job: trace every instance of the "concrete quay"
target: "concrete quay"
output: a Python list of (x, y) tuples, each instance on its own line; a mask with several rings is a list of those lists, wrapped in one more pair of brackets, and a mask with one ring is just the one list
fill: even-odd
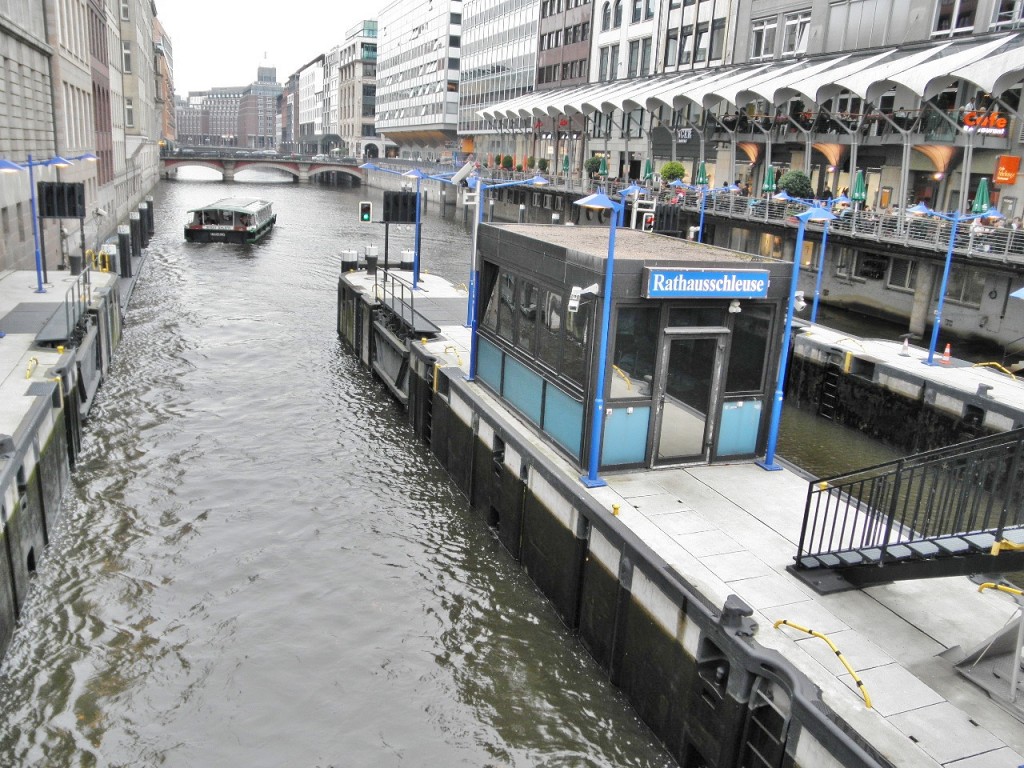
[(120, 341), (123, 313), (146, 256), (142, 250), (130, 256), (121, 273), (88, 269), (75, 276), (67, 271), (51, 271), (40, 293), (36, 271), (0, 271), (0, 527), (0, 654), (6, 651), (31, 586), (33, 576), (61, 513), (61, 502), (80, 452), (85, 422)]
[[(466, 295), (428, 274), (416, 299), (416, 311), (433, 320), (439, 333), (409, 342), (410, 369), (423, 380), (419, 389), (434, 389), (432, 404), (424, 409), (414, 381), (410, 386), (410, 420), (475, 506), (488, 516), (500, 539), (552, 601), (556, 609), (682, 765), (734, 765), (724, 741), (741, 738), (739, 733), (713, 738), (714, 725), (692, 725), (710, 688), (692, 699), (656, 677), (673, 678), (675, 670), (653, 653), (636, 678), (613, 651), (604, 654), (601, 636), (612, 633), (624, 659), (642, 653), (631, 633), (614, 626), (597, 629), (587, 606), (601, 602), (597, 578), (579, 577), (573, 597), (563, 595), (577, 568), (588, 574), (599, 566), (627, 600), (680, 652), (674, 657), (700, 678), (704, 658), (728, 658), (734, 675), (746, 654), (759, 660), (746, 669), (789, 679), (792, 685), (773, 688), (775, 701), (787, 719), (784, 766), (944, 766), (960, 768), (1016, 768), (1024, 763), (1024, 723), (953, 669), (955, 663), (1021, 614), (1011, 595), (980, 591), (966, 576), (901, 582), (821, 596), (786, 571), (796, 553), (809, 482), (797, 470), (765, 471), (751, 462), (608, 473), (606, 486), (588, 490), (579, 480), (579, 469), (537, 436), (535, 429), (480, 383), (467, 381), (471, 334), (454, 310)], [(848, 346), (948, 388), (976, 391), (978, 382), (992, 385), (986, 397), (1009, 408), (1021, 404), (1017, 384), (1003, 374), (961, 365), (929, 368), (921, 363), (919, 349), (904, 359), (900, 345), (851, 338), (817, 326), (807, 332), (831, 346)], [(555, 576), (548, 571), (558, 566), (536, 553), (564, 535), (583, 553)], [(361, 271), (342, 275), (347, 297), (357, 295), (369, 310), (380, 296), (374, 278)], [(849, 663), (863, 687), (822, 639), (776, 623), (782, 620), (826, 634)], [(349, 334), (343, 322), (346, 307), (339, 305), (339, 331), (351, 344), (361, 313), (353, 309)], [(507, 499), (521, 492), (522, 520), (509, 520)], [(662, 710), (689, 704), (689, 714), (675, 718)], [(372, 355), (356, 344), (360, 358), (372, 368)], [(362, 339), (371, 331), (370, 311), (365, 311)], [(493, 489), (482, 489), (487, 477), (501, 475)], [(749, 619), (736, 620), (736, 606), (750, 610)], [(551, 518), (536, 531), (539, 509)], [(714, 721), (727, 722), (727, 710), (716, 710)], [(744, 706), (753, 711), (755, 695), (749, 693)]]

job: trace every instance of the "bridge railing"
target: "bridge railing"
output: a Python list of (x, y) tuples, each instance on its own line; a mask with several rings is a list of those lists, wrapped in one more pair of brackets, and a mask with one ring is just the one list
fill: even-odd
[(871, 548), (881, 549), (880, 563), (885, 561), (891, 547), (957, 535), (987, 532), (1000, 539), (1005, 528), (1024, 526), (1024, 432), (1022, 428), (811, 482), (809, 486), (796, 560), (798, 567), (804, 557)]

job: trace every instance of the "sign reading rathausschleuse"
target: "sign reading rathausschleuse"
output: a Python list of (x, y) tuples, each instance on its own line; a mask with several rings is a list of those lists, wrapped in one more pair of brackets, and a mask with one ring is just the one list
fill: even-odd
[(769, 272), (762, 270), (716, 270), (665, 268), (645, 268), (644, 297), (652, 298), (767, 298), (769, 282)]

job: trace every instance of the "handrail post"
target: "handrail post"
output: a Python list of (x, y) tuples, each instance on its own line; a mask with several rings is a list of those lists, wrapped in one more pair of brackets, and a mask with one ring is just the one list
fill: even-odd
[(896, 470), (894, 474), (895, 479), (893, 485), (887, 518), (886, 526), (882, 542), (879, 560), (879, 566), (883, 565), (886, 559), (887, 551), (891, 538), (892, 529), (896, 514), (901, 487), (903, 474), (905, 466), (905, 460), (901, 458), (897, 463)]
[(1007, 492), (1004, 496), (1003, 507), (1000, 515), (996, 540), (1001, 540), (1007, 522), (1007, 518), (1013, 506), (1012, 501), (1014, 496), (1018, 494), (1018, 486), (1020, 486), (1019, 475), (1021, 471), (1021, 461), (1024, 450), (1024, 429), (1017, 437), (1013, 458), (1007, 481)]

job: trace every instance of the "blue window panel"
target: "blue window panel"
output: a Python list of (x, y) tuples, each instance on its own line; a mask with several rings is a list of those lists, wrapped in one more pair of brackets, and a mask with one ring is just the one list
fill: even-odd
[(755, 453), (759, 428), (761, 421), (762, 402), (757, 399), (747, 401), (730, 401), (723, 404), (718, 440), (717, 455), (724, 456)]
[(581, 444), (584, 413), (584, 406), (554, 386), (549, 383), (546, 388), (545, 416), (544, 429), (553, 439), (578, 459), (581, 452)]
[(541, 422), (542, 403), (544, 383), (542, 378), (511, 357), (507, 357), (505, 363), (505, 376), (502, 394), (504, 398), (515, 406), (521, 411), (532, 421), (539, 426)]
[(477, 364), (477, 376), (489, 385), (497, 392), (501, 392), (501, 372), (502, 354), (500, 350), (482, 337), (478, 337)]
[(639, 464), (645, 461), (651, 407), (643, 407), (633, 406), (630, 414), (627, 408), (614, 408), (605, 419), (601, 466), (611, 466), (625, 464)]

